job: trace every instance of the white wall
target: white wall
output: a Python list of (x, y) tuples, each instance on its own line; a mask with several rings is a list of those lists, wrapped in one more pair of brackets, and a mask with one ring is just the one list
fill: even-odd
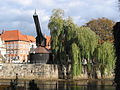
[(5, 58), (6, 51), (5, 42), (3, 40), (2, 41), (0, 37), (0, 54)]

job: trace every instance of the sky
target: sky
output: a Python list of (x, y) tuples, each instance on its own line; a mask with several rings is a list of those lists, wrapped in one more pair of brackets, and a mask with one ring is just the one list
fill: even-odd
[(105, 17), (112, 20), (117, 22), (118, 21), (120, 20), (120, 14), (118, 6), (118, 0), (0, 0), (0, 31), (5, 30), (20, 30), (22, 33), (23, 34), (36, 36), (36, 31), (33, 19), (33, 15), (36, 8), (37, 14), (38, 14), (43, 34), (50, 35), (49, 28), (48, 30), (48, 25), (50, 17), (52, 14), (52, 10), (55, 9), (60, 8), (58, 9), (63, 9), (65, 13), (65, 17), (69, 17), (68, 16), (72, 17), (75, 23), (81, 26), (82, 25), (93, 19), (95, 19)]

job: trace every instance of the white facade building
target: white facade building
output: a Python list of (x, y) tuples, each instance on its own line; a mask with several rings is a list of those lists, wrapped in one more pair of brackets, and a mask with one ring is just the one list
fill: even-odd
[(1, 60), (5, 59), (6, 51), (5, 43), (1, 38), (0, 36), (0, 60)]

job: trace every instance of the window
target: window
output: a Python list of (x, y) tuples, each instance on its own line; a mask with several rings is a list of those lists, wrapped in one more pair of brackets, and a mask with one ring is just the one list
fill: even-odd
[(18, 44), (14, 44), (14, 48), (18, 48)]
[(14, 46), (14, 44), (11, 44), (11, 48), (15, 47)]
[(11, 51), (7, 51), (7, 54), (11, 53), (9, 52)]
[(14, 54), (17, 54), (17, 52), (18, 51), (14, 50)]

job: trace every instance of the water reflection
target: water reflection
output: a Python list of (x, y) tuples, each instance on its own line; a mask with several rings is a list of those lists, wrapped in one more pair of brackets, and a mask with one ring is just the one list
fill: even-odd
[(34, 80), (31, 80), (29, 83), (29, 90), (39, 90), (38, 86), (37, 88), (37, 82), (36, 84)]
[[(25, 81), (20, 80), (19, 79), (18, 84), (15, 90), (115, 90), (115, 88), (116, 87), (112, 86), (112, 81), (108, 80), (88, 80), (72, 81), (37, 81), (39, 80)], [(3, 80), (5, 81), (0, 81), (0, 90), (13, 90), (7, 87), (11, 86), (10, 85), (10, 80)]]

